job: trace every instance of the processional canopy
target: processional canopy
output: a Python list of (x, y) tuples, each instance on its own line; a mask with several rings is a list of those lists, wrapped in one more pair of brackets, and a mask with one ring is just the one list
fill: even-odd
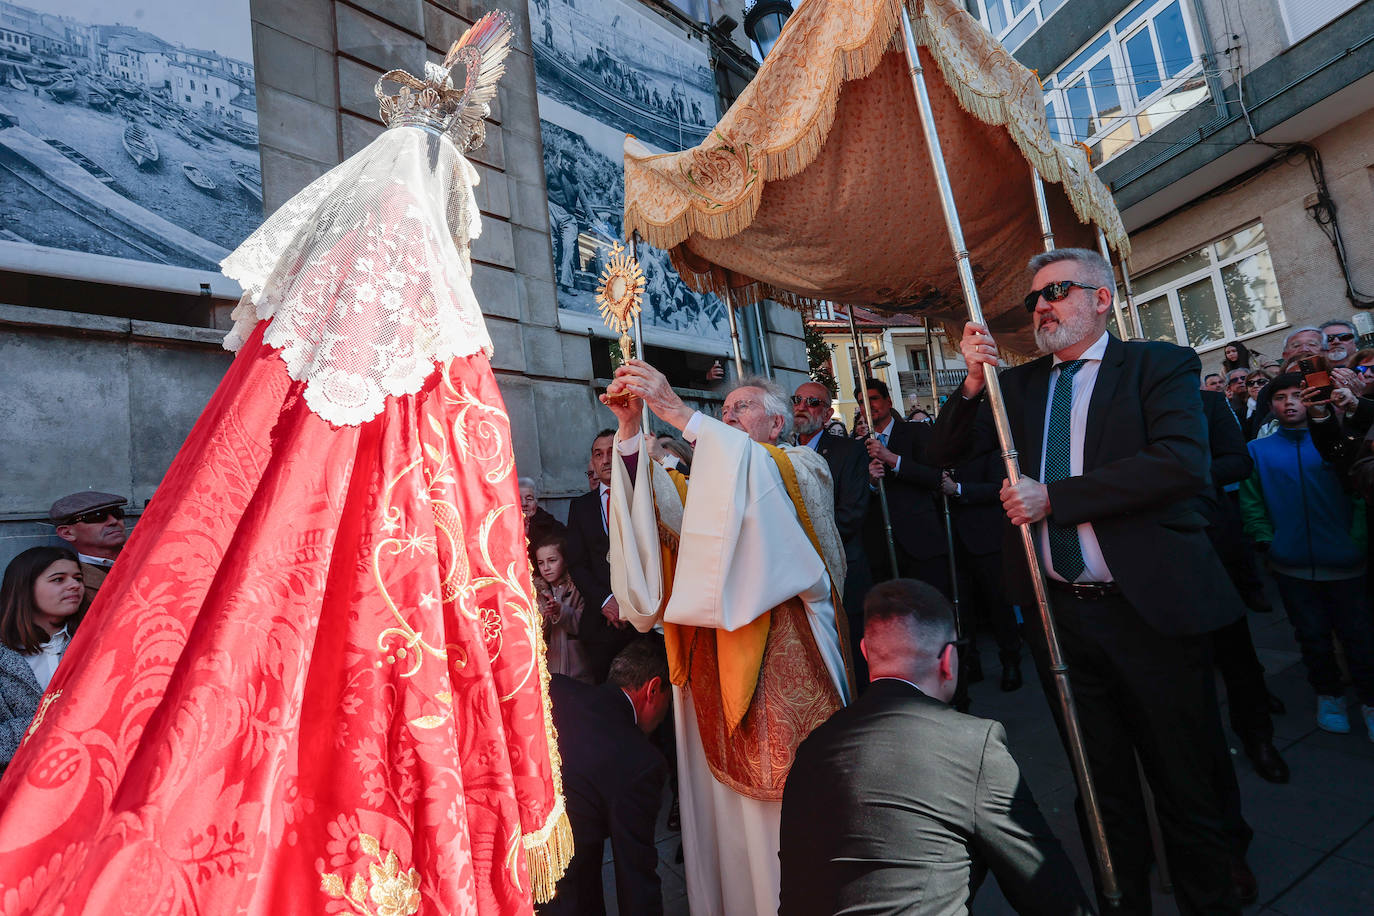
[[(656, 156), (632, 137), (625, 142), (625, 231), (668, 251), (685, 282), (699, 290), (730, 294), (737, 305), (769, 298), (803, 310), (826, 301), (962, 324), (965, 316), (963, 298), (903, 49), (900, 0), (807, 0), (797, 8), (753, 81), (700, 146)], [(1096, 226), (1121, 255), (1129, 252), (1129, 241), (1110, 193), (1094, 174), (1082, 149), (1055, 141), (1049, 130), (1040, 82), (953, 0), (906, 0), (984, 312), (1002, 347), (1025, 354), (1036, 351), (1021, 300), (1027, 288), (1026, 261), (1044, 247), (1033, 194), (1032, 166), (1042, 175), (1056, 244), (1097, 249)]]

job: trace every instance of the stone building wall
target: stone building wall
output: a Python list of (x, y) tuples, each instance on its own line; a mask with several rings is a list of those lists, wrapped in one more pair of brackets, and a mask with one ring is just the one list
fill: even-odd
[[(270, 213), (312, 180), (365, 145), (381, 130), (373, 88), (378, 76), (391, 67), (419, 71), (425, 58), (436, 61), (471, 22), (492, 8), (508, 10), (517, 24), (517, 40), (493, 110), (486, 145), (471, 156), (482, 178), (477, 194), (483, 220), (483, 235), (473, 245), (474, 283), (495, 347), (494, 367), (511, 417), (519, 473), (537, 480), (551, 510), (561, 516), (567, 499), (586, 490), (586, 458), (594, 431), (612, 424), (612, 416), (596, 401), (590, 343), (585, 335), (559, 329), (533, 65), (526, 0), (251, 0), (265, 212)], [(56, 497), (87, 487), (132, 495), (135, 515), (150, 496), (231, 358), (218, 347), (228, 323), (225, 306), (214, 310), (215, 331), (0, 304), (0, 430), (0, 565), (25, 547), (51, 539), (45, 511)], [(766, 316), (773, 373), (789, 391), (805, 376), (806, 361), (800, 317), (772, 304)]]

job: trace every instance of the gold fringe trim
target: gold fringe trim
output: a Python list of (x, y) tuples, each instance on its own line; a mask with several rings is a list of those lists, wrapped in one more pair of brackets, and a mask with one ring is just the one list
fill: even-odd
[(523, 835), (522, 840), (525, 849), (532, 887), (533, 898), (536, 904), (544, 904), (553, 899), (557, 883), (565, 872), (572, 858), (574, 846), (572, 830), (564, 806), (564, 799), (560, 793), (548, 823), (539, 832)]
[[(743, 285), (731, 286), (728, 273), (715, 265), (696, 270), (679, 247), (694, 233), (713, 240), (733, 237), (748, 228), (757, 214), (766, 183), (796, 176), (814, 161), (832, 128), (843, 83), (868, 77), (889, 50), (903, 51), (900, 3), (908, 5), (916, 44), (927, 48), (962, 109), (985, 123), (1005, 128), (1023, 155), (1045, 181), (1061, 185), (1080, 221), (1101, 227), (1109, 245), (1123, 258), (1130, 256), (1130, 242), (1112, 196), (1092, 169), (1082, 149), (1054, 141), (1048, 130), (1042, 87), (1036, 75), (1016, 61), (995, 39), (989, 38), (963, 8), (945, 0), (886, 0), (878, 6), (867, 34), (856, 42), (832, 49), (828, 66), (831, 74), (809, 119), (783, 148), (758, 152), (745, 143), (742, 148), (718, 128), (698, 149), (703, 158), (719, 155), (736, 160), (750, 177), (745, 197), (728, 209), (698, 192), (674, 216), (660, 223), (649, 218), (627, 190), (635, 185), (634, 177), (657, 159), (686, 156), (685, 152), (653, 155), (634, 141), (627, 141), (625, 152), (626, 193), (625, 232), (636, 232), (651, 245), (670, 252), (672, 263), (684, 280), (696, 291), (730, 295), (733, 304), (744, 307), (768, 298), (802, 312), (816, 307), (822, 302), (745, 276)], [(994, 50), (974, 72), (961, 75), (955, 59), (964, 34)], [(728, 131), (732, 125), (733, 108), (722, 121)]]

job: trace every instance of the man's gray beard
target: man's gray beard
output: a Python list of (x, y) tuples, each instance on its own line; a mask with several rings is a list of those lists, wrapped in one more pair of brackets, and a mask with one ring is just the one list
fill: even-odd
[(824, 422), (818, 422), (813, 428), (808, 428), (801, 422), (797, 421), (794, 415), (794, 423), (793, 427), (794, 433), (798, 442), (805, 441), (813, 436), (824, 427)]
[(1034, 331), (1034, 338), (1039, 349), (1045, 353), (1054, 353), (1084, 341), (1096, 330), (1096, 316), (1090, 312), (1074, 314), (1059, 322), (1055, 330), (1047, 332), (1038, 326)]

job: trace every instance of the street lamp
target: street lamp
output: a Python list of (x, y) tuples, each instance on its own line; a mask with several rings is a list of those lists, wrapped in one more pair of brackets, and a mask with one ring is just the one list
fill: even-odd
[(793, 8), (787, 0), (756, 0), (745, 13), (744, 31), (758, 49), (761, 58), (765, 58), (776, 42), (789, 15), (793, 12)]

